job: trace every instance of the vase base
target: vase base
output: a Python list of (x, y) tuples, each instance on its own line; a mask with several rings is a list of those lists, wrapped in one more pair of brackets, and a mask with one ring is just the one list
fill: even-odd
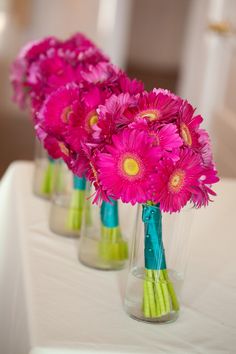
[(125, 305), (124, 307), (125, 311), (131, 318), (141, 322), (143, 322), (155, 324), (166, 324), (171, 323), (176, 321), (179, 316), (179, 312), (171, 312), (165, 315), (158, 317), (145, 317), (142, 312), (138, 309), (132, 309), (132, 312), (131, 309), (127, 306)]
[(55, 203), (52, 203), (50, 212), (49, 223), (49, 227), (52, 232), (58, 235), (69, 238), (79, 238), (80, 236), (80, 227), (81, 221), (76, 219), (76, 216), (74, 220), (74, 224), (70, 225), (68, 221), (69, 220), (68, 216), (69, 212), (68, 208), (65, 208)]
[(45, 194), (40, 191), (39, 191), (34, 188), (33, 190), (33, 194), (37, 197), (45, 200), (48, 201), (51, 199), (51, 194), (46, 194), (45, 192)]
[[(112, 255), (108, 253), (101, 252), (101, 244), (98, 239), (86, 238), (82, 238), (79, 248), (79, 261), (84, 265), (91, 268), (101, 270), (107, 271), (112, 270), (120, 270), (125, 267), (127, 263), (127, 259), (123, 257), (119, 257), (119, 253), (116, 252)], [(117, 247), (119, 251), (119, 243), (115, 243)], [(107, 246), (108, 250), (110, 245), (108, 242)]]
[(78, 239), (80, 237), (80, 233), (78, 231), (78, 233), (71, 231), (65, 230), (67, 231), (63, 230), (60, 230), (56, 228), (55, 228), (50, 225), (49, 227), (51, 232), (52, 232), (57, 235), (65, 238), (69, 238)]
[(90, 259), (86, 254), (86, 256), (84, 260), (83, 257), (79, 256), (79, 259), (80, 263), (87, 267), (98, 270), (111, 271), (120, 270), (124, 268), (126, 264), (127, 263), (122, 262), (118, 262), (116, 261), (107, 263), (102, 261), (97, 261), (97, 263), (94, 259)]
[[(161, 279), (157, 277), (157, 281), (146, 278), (146, 270), (142, 267), (134, 267), (128, 277), (124, 307), (128, 315), (133, 318), (140, 321), (152, 323), (168, 323), (173, 322), (178, 318), (179, 310), (179, 302), (175, 296), (175, 301), (173, 301), (174, 296), (173, 289), (175, 290), (178, 295), (182, 282), (182, 278), (178, 273), (170, 269), (168, 271), (168, 281), (165, 279)], [(148, 287), (148, 292), (145, 292), (146, 286)], [(158, 288), (160, 292), (156, 292)], [(167, 293), (163, 293), (165, 289)]]
[(38, 197), (42, 198), (46, 200), (50, 200), (52, 196), (53, 189), (54, 167), (54, 163), (51, 163), (47, 157), (45, 158), (37, 158), (35, 161), (35, 165), (33, 181), (33, 193)]

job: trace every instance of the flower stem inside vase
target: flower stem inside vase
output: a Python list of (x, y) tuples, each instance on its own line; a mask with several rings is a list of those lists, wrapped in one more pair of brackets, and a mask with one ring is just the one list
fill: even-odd
[(142, 308), (143, 314), (146, 319), (159, 319), (159, 320), (170, 317), (171, 313), (177, 313), (179, 310), (179, 305), (175, 290), (168, 274), (162, 237), (162, 215), (159, 206), (144, 204), (142, 218), (144, 224), (145, 240), (144, 259), (145, 257), (145, 275), (143, 287), (143, 303)]
[(50, 157), (48, 157), (48, 161), (46, 169), (44, 173), (43, 179), (41, 187), (41, 193), (49, 197), (52, 193), (53, 187), (53, 180), (54, 172), (55, 160)]
[(123, 239), (120, 228), (119, 224), (118, 211), (118, 206), (117, 201), (111, 199), (111, 203), (103, 202), (101, 208), (100, 212), (101, 220), (101, 239), (99, 243), (99, 254), (102, 260), (107, 262), (112, 261), (122, 261), (128, 259), (128, 246), (127, 242)]
[[(73, 178), (73, 188), (71, 198), (67, 221), (67, 228), (70, 230), (76, 231), (80, 231), (81, 228), (83, 212), (85, 204), (85, 199), (86, 179), (83, 177), (79, 177), (74, 175)], [(89, 216), (88, 213), (86, 213), (88, 219)]]

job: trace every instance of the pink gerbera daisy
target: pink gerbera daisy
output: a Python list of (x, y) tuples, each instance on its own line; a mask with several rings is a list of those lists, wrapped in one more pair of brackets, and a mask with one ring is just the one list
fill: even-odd
[(65, 61), (64, 59), (59, 57), (57, 53), (53, 53), (55, 54), (45, 57), (41, 58), (36, 62), (31, 65), (29, 69), (26, 83), (35, 91), (39, 93), (37, 94), (44, 99), (46, 95), (59, 88), (59, 87), (69, 83), (75, 81), (75, 72), (72, 66)]
[(208, 167), (212, 167), (213, 165), (213, 156), (210, 138), (209, 135), (206, 130), (202, 129), (198, 129), (199, 139), (200, 148), (200, 152), (203, 162), (204, 166)]
[(104, 104), (99, 106), (97, 110), (98, 116), (98, 122), (94, 127), (94, 131), (93, 135), (96, 141), (101, 142), (107, 143), (107, 144), (111, 143), (111, 139), (112, 135), (118, 133), (119, 129), (125, 127), (120, 125), (120, 121), (123, 117), (124, 112), (127, 107), (134, 107), (137, 103), (137, 98), (134, 96), (132, 96), (128, 93), (122, 93), (118, 95), (113, 95), (106, 100)]
[(50, 157), (54, 159), (63, 158), (66, 163), (67, 163), (69, 167), (74, 158), (69, 149), (69, 148), (66, 147), (65, 143), (59, 140), (52, 135), (48, 135), (42, 128), (38, 123), (35, 127), (36, 132), (37, 136), (48, 153)]
[(113, 144), (107, 147), (107, 152), (98, 153), (98, 161), (97, 163), (101, 186), (106, 190), (109, 196), (115, 199), (120, 199), (124, 202), (133, 204), (147, 202), (150, 198), (152, 186), (151, 183), (151, 177), (155, 170), (155, 168), (159, 158), (159, 149), (155, 147), (152, 147), (152, 141), (146, 132), (141, 132), (127, 128), (117, 135), (113, 136)]
[(170, 123), (165, 125), (157, 126), (148, 125), (148, 121), (143, 118), (136, 121), (130, 124), (130, 127), (143, 131), (145, 130), (153, 140), (153, 146), (159, 146), (162, 157), (166, 157), (170, 158), (176, 162), (179, 158), (179, 148), (184, 144), (177, 130), (177, 125)]
[(79, 99), (79, 89), (75, 84), (71, 84), (60, 88), (47, 97), (39, 113), (39, 124), (43, 127), (45, 131), (59, 138), (65, 135), (67, 128), (75, 114), (75, 108), (77, 103)]
[(153, 129), (153, 136), (155, 140), (156, 138), (156, 144), (160, 146), (163, 150), (170, 151), (183, 145), (180, 137), (177, 131), (177, 128), (175, 124), (166, 124), (158, 129), (156, 128)]
[(197, 208), (208, 205), (209, 201), (212, 201), (209, 196), (216, 196), (216, 193), (211, 189), (211, 185), (218, 182), (219, 180), (218, 175), (217, 177), (217, 172), (214, 167), (210, 167), (208, 168), (204, 168), (204, 169), (199, 179), (199, 186), (195, 188), (197, 192), (193, 194), (192, 199), (192, 200), (194, 204)]
[(141, 94), (138, 100), (136, 108), (128, 108), (125, 113), (126, 121), (123, 123), (127, 123), (127, 121), (132, 122), (136, 120), (144, 118), (151, 124), (159, 124), (165, 122), (176, 121), (181, 101), (173, 94), (166, 90), (159, 90), (155, 89), (149, 93), (145, 92)]
[(180, 134), (182, 138), (184, 143), (187, 147), (195, 149), (199, 149), (200, 145), (199, 142), (199, 138), (198, 129), (200, 124), (203, 120), (203, 119), (200, 115), (194, 116), (195, 109), (193, 108), (191, 104), (186, 101), (184, 101), (180, 109), (179, 115), (179, 119), (178, 121)]
[(10, 78), (13, 89), (13, 98), (12, 98), (15, 103), (17, 103), (20, 108), (23, 109), (26, 107), (26, 104), (28, 96), (28, 91), (29, 91), (25, 85), (24, 78), (23, 80), (26, 70), (26, 62), (22, 60), (15, 60), (11, 67), (11, 71)]
[(130, 79), (126, 74), (122, 74), (119, 78), (120, 89), (122, 93), (128, 93), (131, 95), (136, 95), (144, 91), (144, 86), (143, 82), (139, 81), (135, 79)]
[(45, 54), (49, 50), (57, 46), (59, 42), (53, 37), (48, 37), (41, 40), (31, 42), (22, 48), (19, 54), (13, 63), (11, 67), (10, 75), (10, 79), (13, 86), (14, 94), (13, 99), (21, 108), (25, 108), (27, 97), (28, 99), (29, 88), (26, 83), (28, 72), (30, 65), (39, 59), (39, 57)]
[(117, 75), (119, 74), (120, 70), (109, 62), (100, 62), (96, 65), (90, 65), (87, 69), (86, 71), (81, 72), (81, 75), (83, 79), (89, 83), (97, 84), (98, 83), (102, 83), (108, 81), (113, 81), (117, 79)]
[(59, 44), (59, 40), (55, 37), (49, 36), (51, 37), (46, 37), (42, 39), (30, 42), (25, 45), (20, 52), (19, 57), (22, 58), (26, 59), (29, 63), (33, 62), (39, 59), (40, 56), (47, 53), (47, 51), (51, 50), (52, 48), (56, 48)]
[(67, 39), (62, 42), (60, 47), (61, 47), (64, 52), (69, 51), (74, 51), (79, 50), (83, 51), (91, 47), (95, 47), (94, 43), (93, 43), (83, 34), (79, 32), (77, 32)]
[[(95, 186), (96, 192), (90, 197), (93, 197), (93, 203), (99, 204), (102, 200), (103, 201), (109, 202), (110, 200), (107, 194), (107, 192), (103, 187), (99, 181), (98, 160), (98, 155), (100, 152), (101, 146), (99, 145), (87, 143), (86, 144), (82, 143), (82, 148), (85, 158), (86, 156), (87, 162), (87, 166), (85, 167), (83, 172), (89, 182)], [(80, 161), (78, 161), (79, 163), (80, 165)]]
[(60, 50), (60, 55), (65, 58), (67, 58), (72, 65), (77, 66), (79, 62), (80, 69), (84, 70), (88, 65), (95, 65), (99, 62), (103, 61), (104, 62), (109, 60), (96, 45), (89, 39), (80, 33), (76, 33), (71, 37), (61, 43)]
[(94, 130), (94, 126), (96, 125), (98, 120), (98, 116), (96, 110), (99, 104), (104, 103), (104, 97), (102, 92), (96, 86), (92, 85), (90, 89), (83, 92), (83, 90), (80, 91), (80, 98), (76, 107), (76, 116), (73, 117), (72, 121), (72, 125), (67, 134), (66, 139), (67, 143), (70, 145), (71, 149), (78, 153), (81, 149), (81, 142), (88, 142), (92, 138), (92, 134)]
[(179, 161), (175, 163), (169, 159), (164, 159), (160, 162), (157, 170), (157, 174), (154, 181), (155, 195), (154, 193), (153, 199), (156, 203), (160, 203), (161, 210), (167, 212), (173, 212), (180, 211), (181, 208), (184, 207), (191, 198), (194, 193), (197, 193), (196, 188), (199, 187), (199, 179), (202, 173), (203, 169), (201, 165), (201, 161), (199, 155), (188, 149), (186, 149), (181, 152)]
[(58, 140), (53, 137), (49, 136), (46, 136), (46, 137), (43, 141), (44, 148), (48, 151), (49, 156), (53, 158), (53, 159), (57, 159), (59, 158), (63, 155), (59, 145)]

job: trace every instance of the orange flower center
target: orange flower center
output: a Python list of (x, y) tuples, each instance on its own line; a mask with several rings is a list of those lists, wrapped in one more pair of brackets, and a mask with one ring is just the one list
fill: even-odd
[(174, 171), (170, 177), (168, 187), (169, 185), (169, 190), (174, 193), (178, 193), (182, 188), (184, 184), (185, 176), (185, 172), (183, 170), (179, 169), (178, 169)]
[(96, 182), (98, 183), (98, 175), (96, 170), (92, 162), (90, 160), (90, 163), (89, 163), (91, 167), (94, 177)]
[(87, 130), (90, 132), (92, 129), (92, 128), (96, 123), (97, 125), (98, 120), (98, 116), (96, 112), (94, 111), (90, 112), (87, 116), (86, 122), (87, 126)]
[(73, 111), (71, 107), (72, 106), (67, 106), (69, 107), (65, 107), (61, 115), (61, 119), (64, 123), (68, 123), (69, 119), (69, 116)]
[(158, 120), (160, 116), (160, 112), (159, 111), (155, 109), (156, 110), (152, 109), (154, 110), (148, 110), (142, 111), (139, 115), (139, 117), (143, 118), (147, 118), (151, 121)]
[(69, 151), (65, 145), (64, 143), (60, 142), (58, 144), (60, 149), (64, 155), (69, 156)]
[(183, 123), (181, 125), (180, 131), (181, 129), (181, 135), (183, 139), (186, 144), (186, 145), (191, 146), (192, 144), (192, 138), (189, 130), (187, 126)]

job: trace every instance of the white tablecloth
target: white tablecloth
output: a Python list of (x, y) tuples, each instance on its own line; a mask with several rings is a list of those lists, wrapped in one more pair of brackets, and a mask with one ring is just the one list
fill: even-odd
[(236, 180), (223, 180), (217, 187), (218, 196), (210, 207), (196, 212), (193, 223), (193, 234), (190, 253), (190, 262), (185, 282), (182, 311), (180, 317), (175, 323), (164, 325), (154, 325), (138, 322), (128, 317), (122, 308), (122, 290), (124, 286), (126, 271), (116, 272), (106, 272), (93, 270), (80, 265), (77, 259), (78, 247), (76, 240), (63, 238), (50, 232), (47, 224), (49, 208), (49, 203), (33, 196), (31, 191), (33, 171), (33, 163), (18, 162), (11, 165), (0, 183), (0, 354), (109, 353), (171, 353), (176, 354), (205, 353), (236, 353), (236, 234)]

